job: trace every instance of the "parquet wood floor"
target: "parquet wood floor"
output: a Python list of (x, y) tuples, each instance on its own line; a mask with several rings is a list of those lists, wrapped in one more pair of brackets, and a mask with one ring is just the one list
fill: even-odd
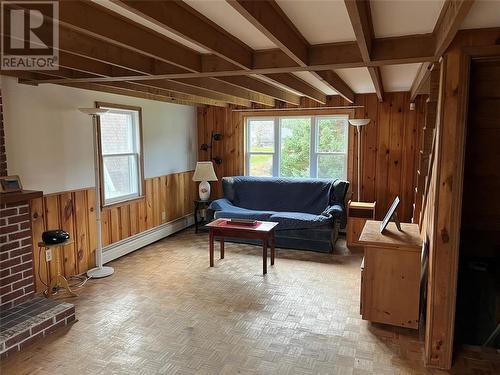
[[(359, 278), (360, 254), (349, 254), (342, 239), (339, 254), (334, 255), (305, 252), (278, 250), (276, 263), (263, 277), (260, 247), (226, 243), (226, 259), (216, 261), (214, 269), (208, 266), (208, 239), (206, 234), (195, 235), (192, 230), (186, 230), (113, 262), (116, 272), (111, 278), (89, 281), (78, 298), (70, 300), (76, 304), (78, 322), (31, 346), (1, 363), (1, 374), (126, 374), (377, 374), (425, 374), (439, 372), (424, 369), (422, 365), (422, 344), (415, 331), (374, 324), (361, 320), (359, 313)], [(470, 351), (460, 353), (454, 373), (467, 374), (499, 374), (500, 365), (497, 354)]]

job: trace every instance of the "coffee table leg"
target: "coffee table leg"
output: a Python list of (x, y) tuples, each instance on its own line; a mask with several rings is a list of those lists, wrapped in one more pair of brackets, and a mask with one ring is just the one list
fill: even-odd
[(224, 259), (225, 250), (224, 247), (225, 244), (224, 239), (222, 236), (220, 239), (220, 258), (223, 259)]
[(209, 251), (210, 267), (214, 267), (214, 235), (212, 229), (210, 229), (209, 236)]
[(266, 275), (267, 273), (267, 239), (263, 240), (263, 274)]
[(275, 239), (274, 232), (271, 236), (270, 243), (271, 241), (271, 265), (274, 265), (275, 255)]

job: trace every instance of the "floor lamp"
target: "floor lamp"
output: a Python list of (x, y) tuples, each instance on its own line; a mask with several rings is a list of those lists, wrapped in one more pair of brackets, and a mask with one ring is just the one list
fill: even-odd
[(362, 127), (368, 125), (371, 120), (369, 119), (349, 119), (350, 125), (355, 126), (357, 131), (357, 136), (358, 140), (357, 145), (357, 200), (361, 202), (361, 135)]
[(114, 268), (107, 266), (103, 266), (102, 249), (102, 239), (101, 216), (100, 179), (98, 146), (97, 117), (109, 111), (107, 109), (97, 108), (79, 108), (79, 111), (92, 117), (93, 133), (94, 168), (95, 176), (95, 182), (96, 200), (95, 209), (96, 213), (97, 233), (96, 263), (96, 267), (87, 271), (87, 276), (90, 278), (101, 278), (109, 276), (114, 273)]

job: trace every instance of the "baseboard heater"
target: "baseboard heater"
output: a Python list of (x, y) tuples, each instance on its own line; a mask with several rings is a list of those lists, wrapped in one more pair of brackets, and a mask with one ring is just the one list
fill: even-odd
[(189, 214), (169, 222), (143, 232), (107, 246), (103, 248), (103, 262), (106, 263), (125, 255), (166, 237), (190, 226), (194, 225), (194, 215)]

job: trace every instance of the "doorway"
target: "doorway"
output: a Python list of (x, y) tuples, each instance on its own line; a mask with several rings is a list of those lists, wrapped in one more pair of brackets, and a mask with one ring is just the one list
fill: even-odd
[(500, 348), (500, 58), (484, 60), (475, 60), (471, 61), (468, 107), (468, 114), (463, 186), (459, 268), (457, 292), (457, 304), (455, 328), (455, 336), (457, 344), (483, 345)]

